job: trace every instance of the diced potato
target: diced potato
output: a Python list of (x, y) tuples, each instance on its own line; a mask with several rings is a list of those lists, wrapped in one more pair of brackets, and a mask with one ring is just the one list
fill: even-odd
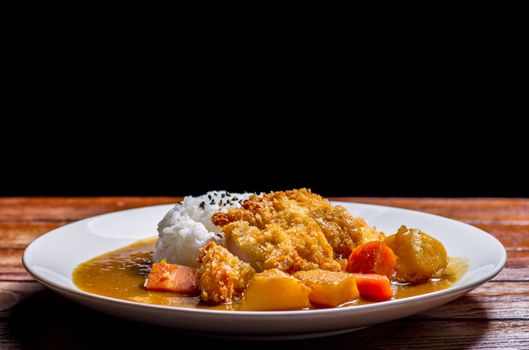
[(359, 298), (359, 293), (355, 279), (351, 274), (343, 272), (335, 272), (317, 269), (319, 270), (302, 271), (296, 272), (293, 276), (312, 289), (309, 298), (312, 303), (328, 307), (335, 307), (345, 303)]
[(255, 274), (249, 283), (239, 306), (239, 310), (290, 310), (306, 308), (310, 306), (309, 294), (312, 290), (293, 277), (277, 269), (272, 269), (259, 273)]
[(398, 256), (397, 265), (397, 272), (396, 276), (397, 280), (402, 282), (421, 283), (431, 278), (434, 273), (446, 267), (448, 262), (447, 253), (442, 243), (425, 233), (417, 229), (409, 229), (405, 226), (401, 226), (396, 234), (386, 238), (385, 242), (393, 251)]

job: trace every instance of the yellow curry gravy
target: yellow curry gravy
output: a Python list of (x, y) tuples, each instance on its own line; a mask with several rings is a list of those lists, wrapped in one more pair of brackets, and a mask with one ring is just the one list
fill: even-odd
[[(184, 307), (229, 310), (236, 309), (236, 305), (224, 304), (213, 306), (201, 303), (199, 296), (188, 296), (176, 293), (147, 291), (143, 286), (150, 270), (156, 237), (146, 240), (140, 241), (120, 249), (99, 256), (79, 265), (73, 273), (73, 280), (77, 287), (88, 292), (109, 297), (145, 303)], [(446, 289), (456, 281), (466, 272), (468, 265), (464, 259), (450, 258), (449, 268), (451, 272), (448, 277), (434, 279), (418, 285), (393, 284), (395, 298), (399, 299)], [(348, 306), (371, 303), (369, 301), (361, 300), (343, 305)]]

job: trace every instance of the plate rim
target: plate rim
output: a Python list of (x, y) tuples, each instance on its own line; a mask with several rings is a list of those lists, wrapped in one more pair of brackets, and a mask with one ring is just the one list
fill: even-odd
[[(336, 201), (332, 200), (331, 204), (338, 205), (349, 204), (377, 208), (395, 210), (443, 219), (478, 230), (482, 234), (489, 236), (501, 250), (500, 260), (493, 270), (472, 283), (459, 285), (442, 290), (410, 297), (377, 303), (338, 308), (328, 308), (304, 310), (262, 311), (215, 310), (191, 308), (144, 303), (109, 297), (84, 291), (78, 288), (72, 288), (47, 280), (31, 269), (28, 264), (27, 257), (35, 243), (56, 231), (69, 226), (73, 226), (94, 219), (126, 212), (140, 210), (148, 208), (173, 206), (177, 203), (158, 204), (118, 210), (100, 214), (81, 219), (56, 228), (46, 232), (32, 240), (25, 248), (22, 257), (22, 263), (25, 270), (37, 281), (47, 287), (59, 293), (63, 292), (83, 298), (106, 303), (116, 303), (135, 308), (183, 313), (207, 315), (228, 315), (241, 318), (248, 317), (267, 317), (333, 314), (366, 311), (377, 311), (393, 307), (399, 307), (403, 305), (427, 300), (471, 290), (495, 277), (504, 268), (507, 258), (507, 253), (505, 248), (499, 240), (488, 232), (467, 223), (443, 216), (405, 208), (356, 202)], [(73, 276), (69, 276), (70, 281)]]

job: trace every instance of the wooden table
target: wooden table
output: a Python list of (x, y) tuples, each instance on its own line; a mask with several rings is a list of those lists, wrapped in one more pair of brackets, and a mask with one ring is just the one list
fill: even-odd
[(415, 349), (474, 348), (529, 349), (529, 199), (430, 199), (372, 198), (340, 198), (344, 200), (411, 208), (461, 220), (490, 232), (502, 242), (508, 251), (508, 260), (505, 269), (493, 280), (455, 301), (427, 312), (341, 336), (303, 341), (250, 344), (246, 341), (217, 340), (180, 334), (173, 330), (157, 328), (107, 316), (80, 306), (48, 290), (36, 282), (26, 273), (21, 264), (21, 254), (30, 241), (49, 230), (85, 217), (116, 210), (154, 204), (175, 202), (177, 198), (108, 197), (104, 198), (0, 198), (0, 349), (34, 348), (43, 349), (97, 348), (106, 347), (154, 349), (176, 348), (191, 341), (197, 346), (223, 346), (228, 341), (233, 348), (283, 348), (294, 349), (411, 348)]

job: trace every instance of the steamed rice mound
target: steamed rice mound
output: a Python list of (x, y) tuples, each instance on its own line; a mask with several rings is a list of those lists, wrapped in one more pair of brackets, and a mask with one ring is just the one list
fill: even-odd
[(155, 247), (154, 260), (159, 261), (165, 258), (168, 263), (174, 263), (194, 267), (198, 267), (199, 248), (211, 241), (224, 246), (224, 236), (221, 228), (211, 223), (211, 217), (217, 212), (225, 212), (229, 209), (240, 207), (242, 202), (249, 197), (250, 193), (230, 193), (226, 191), (211, 191), (199, 197), (188, 196), (181, 202), (175, 205), (165, 216), (158, 225), (159, 238)]

